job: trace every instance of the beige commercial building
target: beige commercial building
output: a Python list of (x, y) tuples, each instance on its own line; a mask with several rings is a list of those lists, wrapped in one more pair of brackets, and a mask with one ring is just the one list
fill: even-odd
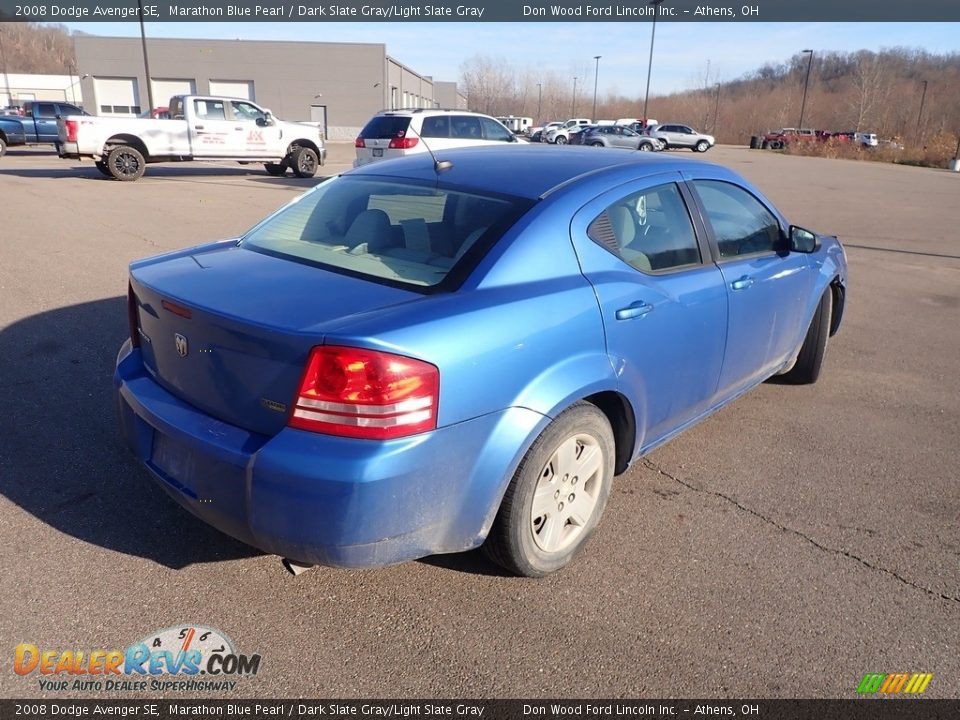
[[(150, 108), (152, 95), (152, 107), (165, 107), (170, 97), (179, 94), (212, 94), (247, 98), (267, 108), (283, 120), (316, 122), (330, 139), (353, 139), (373, 113), (386, 108), (441, 107), (433, 79), (411, 69), (387, 54), (386, 44), (225, 40), (146, 39), (151, 80), (148, 88), (140, 37), (122, 38), (77, 35), (75, 41), (78, 74), (85, 110), (97, 115), (134, 116)], [(442, 95), (459, 102), (455, 83), (444, 83)]]

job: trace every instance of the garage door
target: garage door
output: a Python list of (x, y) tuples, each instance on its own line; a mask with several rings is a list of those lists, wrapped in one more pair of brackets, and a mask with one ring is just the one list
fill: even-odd
[(210, 80), (209, 85), (210, 89), (209, 94), (216, 96), (236, 97), (243, 98), (253, 101), (255, 98), (253, 81), (219, 80)]
[(191, 95), (196, 94), (196, 84), (195, 80), (189, 79), (152, 79), (153, 100), (156, 107), (167, 107), (171, 97), (177, 95)]
[(136, 78), (109, 78), (95, 77), (94, 82), (94, 94), (97, 104), (96, 113), (102, 115), (137, 116), (141, 111), (138, 84)]

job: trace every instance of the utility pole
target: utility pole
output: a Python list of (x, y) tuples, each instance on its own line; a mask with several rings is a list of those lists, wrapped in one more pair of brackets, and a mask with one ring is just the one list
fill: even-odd
[(650, 45), (650, 51), (648, 65), (648, 74), (647, 79), (643, 113), (643, 121), (646, 125), (648, 118), (648, 104), (652, 70), (652, 65), (654, 46), (656, 24), (656, 20), (659, 6), (665, 0), (650, 0), (647, 4), (654, 8), (654, 12)]
[(797, 129), (799, 130), (803, 128), (803, 122), (808, 89), (814, 53), (813, 49), (804, 49), (802, 53), (809, 53), (808, 63), (801, 108), (800, 117), (800, 121)]
[(714, 118), (713, 129), (713, 134), (716, 135), (717, 125), (718, 127), (719, 113), (720, 91), (721, 86), (720, 83), (716, 83), (716, 101)]
[(593, 56), (596, 62), (595, 73), (595, 78), (593, 100), (593, 106), (591, 118), (595, 121), (597, 117), (596, 113), (597, 97), (598, 80), (599, 60), (602, 56)]
[(926, 92), (927, 94), (928, 81), (924, 79), (923, 84), (923, 88), (921, 100), (920, 105), (920, 109), (918, 115), (916, 131), (917, 139), (919, 143), (920, 137), (920, 133), (921, 123), (925, 100)]
[(151, 76), (149, 67), (147, 47), (145, 33), (145, 28), (143, 16), (143, 0), (138, 0), (139, 19), (141, 34), (142, 48), (146, 81), (147, 98), (149, 106), (148, 111), (152, 112), (155, 106), (153, 98)]
[(573, 79), (573, 91), (572, 104), (571, 117), (575, 117), (576, 113), (576, 87), (578, 78), (575, 76)]

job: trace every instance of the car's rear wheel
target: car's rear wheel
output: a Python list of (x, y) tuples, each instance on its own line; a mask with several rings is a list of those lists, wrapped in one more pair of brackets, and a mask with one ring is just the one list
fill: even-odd
[(597, 527), (608, 499), (614, 471), (615, 443), (609, 420), (597, 407), (580, 401), (558, 416), (536, 440), (520, 464), (505, 494), (496, 519), (484, 546), (485, 552), (493, 561), (514, 573), (530, 577), (541, 577), (565, 567), (584, 545)]
[(782, 374), (781, 379), (785, 382), (795, 384), (812, 384), (818, 380), (827, 346), (832, 316), (832, 291), (828, 288), (820, 300), (794, 365), (790, 370)]
[(288, 166), (284, 163), (265, 163), (264, 166), (267, 173), (273, 176), (281, 177), (285, 175)]
[(769, 144), (769, 148), (775, 150), (779, 150), (783, 148), (783, 143), (780, 141), (771, 141)]
[(145, 160), (143, 156), (136, 148), (125, 145), (112, 148), (107, 156), (106, 163), (111, 176), (120, 181), (134, 181), (142, 177), (145, 171)]
[(0, 138), (0, 157), (4, 156), (7, 150), (7, 144), (5, 140), (1, 137)]
[(95, 166), (100, 173), (108, 177), (113, 177), (106, 162), (101, 160), (97, 160), (99, 161), (95, 161)]
[(563, 136), (558, 136), (554, 141), (555, 144), (559, 145), (563, 145), (567, 143), (567, 139)]
[(297, 177), (304, 178), (315, 177), (319, 164), (317, 153), (308, 147), (297, 146), (291, 154), (291, 165)]
[(704, 140), (700, 140), (695, 146), (695, 151), (702, 153), (706, 152), (710, 147), (709, 141)]

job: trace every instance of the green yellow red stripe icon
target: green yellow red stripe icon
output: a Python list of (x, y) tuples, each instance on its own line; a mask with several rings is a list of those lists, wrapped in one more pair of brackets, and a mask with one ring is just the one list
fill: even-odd
[(857, 694), (923, 694), (933, 677), (933, 673), (866, 673), (857, 689)]

